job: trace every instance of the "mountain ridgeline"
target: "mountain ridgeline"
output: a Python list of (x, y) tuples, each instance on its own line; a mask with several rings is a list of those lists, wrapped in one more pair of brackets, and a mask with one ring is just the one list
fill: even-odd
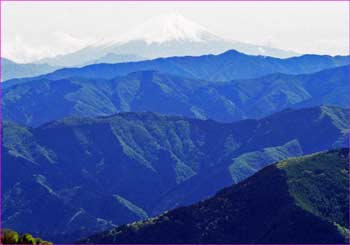
[[(38, 78), (32, 81), (3, 88), (3, 119), (32, 126), (37, 126), (47, 122), (70, 116), (92, 117), (108, 115), (125, 111), (149, 111), (172, 115), (179, 115), (187, 117), (203, 119), (211, 119), (224, 122), (228, 122), (251, 118), (260, 118), (287, 108), (301, 108), (324, 105), (322, 104), (348, 107), (349, 75), (349, 66), (342, 66), (310, 74), (300, 75), (273, 74), (254, 79), (235, 80), (228, 82), (211, 82), (203, 80), (190, 79), (152, 71), (135, 72), (125, 76), (111, 79), (98, 79), (73, 77), (60, 80), (51, 80), (46, 77)], [(92, 72), (96, 75), (102, 65), (98, 65)]]
[[(144, 57), (109, 53), (93, 58), (83, 55), (119, 48), (103, 46), (104, 50), (92, 46), (55, 61), (77, 63), (82, 54), (88, 62), (136, 61), (116, 64), (96, 64), (78, 68), (66, 68), (35, 77), (12, 79), (2, 83), (3, 144), (2, 148), (3, 170), (6, 174), (2, 177), (2, 226), (22, 233), (26, 232), (59, 243), (71, 243), (78, 240), (84, 243), (343, 243), (349, 234), (348, 211), (348, 182), (347, 150), (335, 150), (302, 157), (306, 154), (348, 147), (349, 137), (348, 101), (349, 57), (309, 55), (285, 59), (248, 55), (232, 50), (216, 55), (173, 57), (139, 61)], [(199, 39), (218, 41), (197, 26)], [(52, 67), (23, 65), (24, 73), (29, 69), (29, 73)], [(165, 43), (173, 42), (164, 34), (162, 44), (149, 44), (156, 50)], [(23, 236), (34, 242), (39, 241), (30, 236)], [(14, 71), (8, 70), (11, 76), (17, 76)], [(8, 231), (10, 238), (17, 234)], [(140, 40), (127, 43), (132, 46)], [(231, 185), (213, 197), (216, 192)]]
[(2, 72), (1, 76), (1, 80), (4, 81), (11, 79), (19, 78), (30, 77), (36, 76), (52, 72), (60, 68), (54, 67), (46, 64), (42, 64), (26, 63), (24, 64), (15, 62), (5, 58), (1, 58), (1, 70)]
[(7, 86), (19, 83), (46, 78), (52, 80), (66, 79), (71, 77), (93, 79), (111, 79), (120, 76), (124, 76), (130, 73), (147, 70), (152, 70), (172, 75), (195, 79), (201, 79), (211, 81), (228, 81), (236, 79), (244, 79), (255, 78), (275, 73), (294, 74), (301, 74), (317, 72), (326, 69), (349, 65), (349, 56), (306, 55), (284, 59), (274, 58), (275, 57), (247, 55), (234, 50), (230, 50), (218, 55), (186, 56), (163, 58), (159, 58), (152, 60), (114, 64), (94, 64), (79, 68), (64, 68), (48, 74), (37, 77), (25, 79), (18, 79), (10, 80)]
[(124, 225), (109, 231), (92, 236), (77, 243), (109, 243), (128, 244), (132, 243), (145, 244), (166, 244), (173, 243), (177, 244), (220, 243), (232, 244), (236, 243), (305, 244), (347, 244), (349, 240), (349, 149), (340, 149), (286, 160), (265, 168), (253, 176), (237, 184), (218, 192), (214, 197), (191, 206), (178, 208), (147, 220)]
[[(110, 229), (122, 224), (143, 220), (175, 207), (190, 204), (209, 197), (222, 188), (240, 182), (271, 163), (288, 158), (339, 147), (346, 147), (348, 140), (348, 110), (330, 106), (313, 107), (313, 108), (286, 110), (258, 120), (251, 119), (232, 123), (221, 123), (210, 120), (202, 120), (171, 116), (164, 116), (153, 113), (122, 113), (110, 116), (93, 118), (69, 118), (48, 123), (36, 128), (27, 127), (8, 121), (4, 121), (3, 170), (6, 174), (3, 178), (3, 227), (10, 227), (20, 232), (28, 232), (55, 242), (71, 242), (96, 232)], [(281, 179), (268, 176), (267, 185), (277, 183), (275, 187), (286, 189), (285, 185), (279, 185)], [(193, 221), (189, 220), (186, 227), (190, 227)], [(337, 222), (342, 227), (347, 227), (345, 223)], [(221, 212), (227, 212), (222, 208), (216, 208)], [(190, 217), (197, 214), (185, 213)], [(209, 241), (219, 241), (212, 237)], [(274, 190), (268, 194), (274, 195)]]

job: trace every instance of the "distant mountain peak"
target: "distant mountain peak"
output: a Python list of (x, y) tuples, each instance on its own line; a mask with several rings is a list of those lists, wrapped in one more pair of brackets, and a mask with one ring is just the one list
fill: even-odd
[(229, 49), (231, 50), (228, 50), (220, 54), (221, 55), (243, 55), (247, 56), (247, 54), (242, 53), (234, 49)]
[[(296, 53), (259, 45), (244, 43), (217, 35), (201, 25), (177, 13), (170, 13), (158, 16), (155, 16), (150, 19), (145, 21), (135, 28), (131, 28), (129, 32), (125, 33), (118, 33), (118, 37), (106, 37), (73, 53), (61, 56), (41, 60), (40, 63), (46, 63), (57, 66), (80, 66), (93, 63), (95, 60), (105, 56), (109, 53), (116, 54), (132, 54), (150, 59), (162, 57), (181, 56), (195, 56), (207, 54), (218, 54), (230, 49), (235, 49), (247, 54), (270, 56), (283, 58), (295, 56)], [(94, 57), (93, 62), (90, 57)]]
[(176, 41), (181, 41), (202, 42), (216, 40), (222, 40), (217, 35), (211, 32), (204, 27), (198, 24), (193, 21), (188, 19), (182, 15), (177, 13), (172, 13), (156, 16), (150, 19), (137, 27), (118, 40), (109, 40), (104, 44), (113, 43), (124, 43), (132, 41), (144, 41), (148, 44), (152, 44), (154, 43), (159, 44), (167, 42)]

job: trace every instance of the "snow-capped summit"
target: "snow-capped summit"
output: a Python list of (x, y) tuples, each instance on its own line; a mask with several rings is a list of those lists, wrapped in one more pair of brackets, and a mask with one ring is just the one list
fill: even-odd
[(135, 40), (144, 40), (147, 44), (154, 43), (162, 43), (170, 41), (181, 41), (202, 42), (216, 40), (220, 38), (202, 26), (190, 20), (179, 14), (175, 13), (165, 15), (157, 16), (147, 21), (126, 35), (126, 36), (121, 40), (125, 42)]
[(117, 56), (120, 55), (123, 57), (141, 56), (147, 59), (162, 57), (191, 55), (196, 56), (206, 54), (218, 54), (233, 49), (249, 54), (282, 57), (289, 57), (296, 54), (287, 51), (229, 40), (222, 38), (208, 30), (204, 27), (192, 21), (177, 13), (172, 13), (163, 15), (156, 16), (138, 26), (127, 33), (119, 33), (117, 38), (108, 37), (73, 53), (48, 59), (41, 60), (41, 62), (56, 66), (77, 66), (89, 64), (105, 56), (114, 57), (116, 62), (120, 62)]
[(188, 19), (182, 15), (177, 13), (170, 13), (156, 16), (137, 26), (125, 34), (121, 34), (116, 38), (105, 38), (91, 45), (93, 47), (105, 48), (130, 42), (144, 42), (147, 44), (160, 44), (168, 42), (202, 42), (220, 40), (221, 38), (204, 27)]

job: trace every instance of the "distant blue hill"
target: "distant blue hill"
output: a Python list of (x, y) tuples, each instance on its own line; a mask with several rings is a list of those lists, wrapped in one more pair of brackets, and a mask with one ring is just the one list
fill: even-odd
[[(274, 73), (299, 74), (316, 72), (321, 70), (349, 64), (349, 56), (306, 55), (285, 59), (281, 59), (272, 57), (248, 55), (234, 50), (230, 50), (226, 52), (218, 55), (188, 56), (164, 58), (160, 58), (152, 60), (112, 64), (98, 64), (90, 65), (80, 68), (65, 68), (40, 77), (54, 80), (75, 77), (94, 79), (98, 78), (109, 79), (119, 76), (124, 76), (132, 72), (146, 70), (153, 70), (168, 74), (197, 79), (202, 79), (210, 81), (229, 81), (235, 79), (241, 79), (254, 78)], [(34, 79), (14, 80), (10, 81), (4, 86), (9, 86), (17, 83), (21, 83)]]
[(191, 78), (213, 81), (226, 81), (236, 79), (253, 78), (269, 74), (276, 73), (296, 74), (316, 72), (325, 69), (349, 64), (349, 56), (334, 56), (305, 55), (298, 57), (283, 59), (275, 58), (271, 57), (247, 55), (234, 50), (231, 50), (219, 55), (208, 55), (193, 57), (189, 56), (181, 57), (161, 58), (149, 61), (133, 62), (117, 64), (102, 64), (92, 65), (81, 68), (72, 68), (62, 69), (45, 76), (51, 79), (61, 79), (69, 77), (101, 78), (110, 79), (117, 76), (122, 76), (132, 72), (144, 70), (156, 70), (160, 72)]
[(49, 73), (59, 68), (55, 67), (45, 64), (39, 64), (29, 63), (25, 64), (17, 63), (8, 59), (4, 58), (1, 58), (1, 67), (2, 65), (1, 73), (2, 71), (1, 77), (2, 81), (5, 81), (10, 79), (19, 78), (38, 76), (39, 75)]
[(88, 62), (84, 65), (96, 64), (105, 63), (113, 64), (114, 63), (119, 63), (132, 62), (136, 61), (147, 60), (147, 58), (141, 56), (130, 54), (119, 54), (109, 53), (104, 56), (100, 58)]
[(343, 66), (315, 73), (302, 75), (273, 74), (258, 78), (213, 83), (204, 80), (192, 79), (151, 71), (134, 72), (128, 75), (111, 79), (66, 78), (59, 80), (51, 80), (46, 77), (37, 78), (27, 83), (15, 85), (3, 89), (3, 118), (20, 123), (35, 126), (69, 116), (95, 116), (108, 115), (119, 112), (136, 111), (151, 111), (171, 115), (180, 115), (195, 118), (216, 120), (226, 122), (239, 120), (247, 118), (260, 118), (275, 112), (291, 107), (300, 108), (322, 105), (332, 105), (348, 107), (349, 75), (349, 66)]

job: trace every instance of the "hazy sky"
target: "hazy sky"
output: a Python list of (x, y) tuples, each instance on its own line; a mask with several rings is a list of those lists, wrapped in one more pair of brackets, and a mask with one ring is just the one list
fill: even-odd
[(304, 53), (341, 54), (348, 54), (349, 34), (349, 2), (343, 2), (187, 2), (8, 2), (2, 2), (2, 55), (19, 62), (28, 62), (41, 58), (74, 51), (98, 40), (124, 34), (146, 20), (157, 15), (175, 12), (179, 13), (191, 20), (200, 24), (217, 35), (239, 41), (266, 45), (278, 48)]

